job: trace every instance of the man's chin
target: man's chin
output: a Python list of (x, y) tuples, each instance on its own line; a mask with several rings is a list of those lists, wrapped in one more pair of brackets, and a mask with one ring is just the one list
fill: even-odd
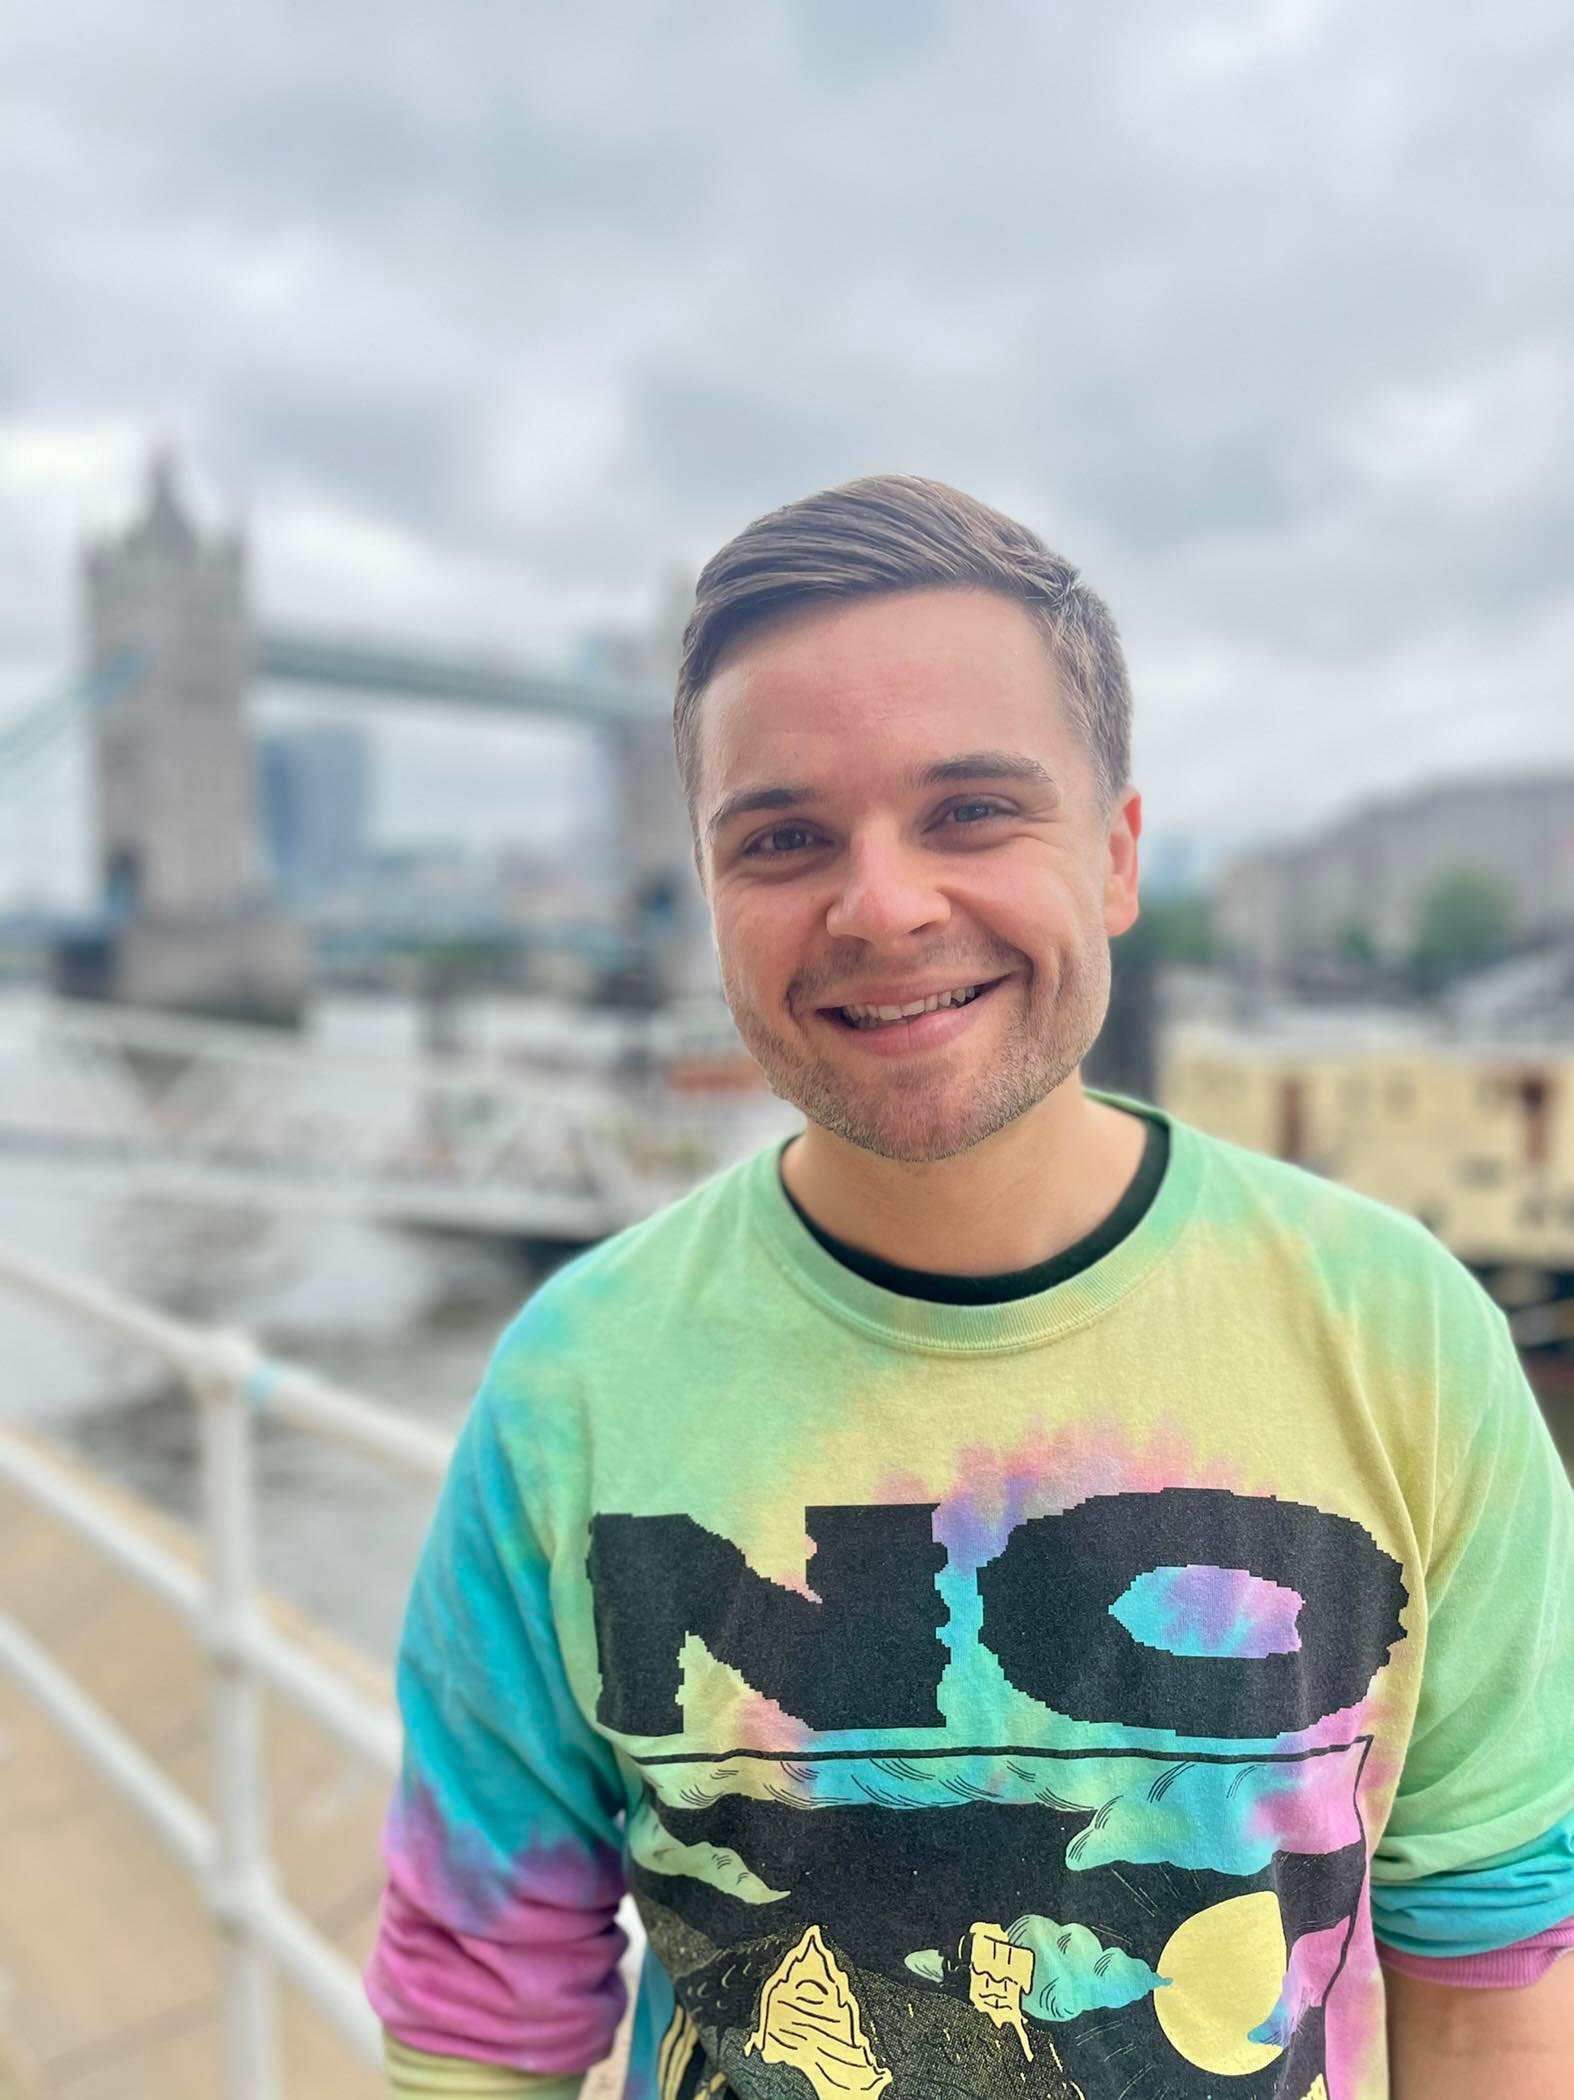
[(934, 1133), (919, 1139), (866, 1131), (861, 1138), (851, 1137), (847, 1140), (869, 1155), (897, 1163), (915, 1165), (937, 1164), (969, 1153), (991, 1133)]
[(931, 1164), (963, 1155), (994, 1134), (1022, 1110), (981, 1112), (977, 1100), (947, 1104), (904, 1103), (892, 1110), (884, 1105), (879, 1111), (802, 1088), (783, 1094), (814, 1126), (853, 1148), (882, 1159), (905, 1164)]

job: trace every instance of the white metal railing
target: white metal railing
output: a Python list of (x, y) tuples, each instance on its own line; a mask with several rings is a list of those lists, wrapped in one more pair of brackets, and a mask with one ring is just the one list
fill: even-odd
[(25, 1438), (0, 1430), (0, 1478), (71, 1528), (194, 1627), (208, 1659), (215, 1754), (213, 1812), (207, 1817), (14, 1619), (0, 1612), (0, 1662), (119, 1792), (140, 1812), (195, 1880), (222, 1940), (221, 1979), (226, 2100), (282, 2100), (275, 1977), (288, 1976), (367, 2062), (381, 2062), (381, 2033), (353, 1968), (278, 1891), (271, 1868), (261, 1710), (264, 1686), (286, 1696), (340, 1742), (392, 1779), (397, 1774), (401, 1738), (396, 1716), (266, 1623), (258, 1606), (251, 1428), (259, 1407), (303, 1430), (377, 1457), (429, 1483), (441, 1480), (452, 1440), (294, 1367), (268, 1360), (246, 1336), (188, 1326), (101, 1286), (0, 1248), (0, 1284), (148, 1348), (179, 1372), (202, 1410), (205, 1568), (199, 1573), (115, 1514)]

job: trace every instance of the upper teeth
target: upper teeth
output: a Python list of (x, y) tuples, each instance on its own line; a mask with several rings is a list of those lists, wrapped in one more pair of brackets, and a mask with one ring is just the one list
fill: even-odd
[(903, 1005), (864, 1005), (848, 1003), (842, 1009), (849, 1019), (894, 1021), (913, 1017), (942, 1008), (963, 1004), (975, 996), (980, 987), (975, 986), (954, 989)]

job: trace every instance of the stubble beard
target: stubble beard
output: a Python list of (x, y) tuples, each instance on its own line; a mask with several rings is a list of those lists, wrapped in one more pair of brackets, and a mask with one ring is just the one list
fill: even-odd
[[(877, 1157), (914, 1164), (938, 1162), (970, 1150), (1036, 1106), (1075, 1072), (1096, 1040), (1108, 1010), (1111, 971), (1108, 940), (1094, 936), (1052, 988), (1030, 969), (1000, 994), (1017, 1002), (1011, 1025), (982, 1073), (972, 1069), (964, 1052), (931, 1076), (921, 1068), (932, 1060), (883, 1060), (861, 1081), (830, 1059), (811, 1056), (801, 1038), (789, 1038), (768, 1022), (743, 975), (720, 956), (722, 988), (741, 1037), (776, 1095), (799, 1109), (812, 1124)], [(810, 1017), (810, 1028), (834, 1025)]]

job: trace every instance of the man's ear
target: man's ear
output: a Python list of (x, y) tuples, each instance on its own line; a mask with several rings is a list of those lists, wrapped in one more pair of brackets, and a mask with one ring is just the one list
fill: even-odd
[(1107, 866), (1104, 888), (1104, 915), (1107, 934), (1112, 938), (1128, 931), (1139, 915), (1139, 858), (1138, 845), (1142, 824), (1142, 804), (1139, 790), (1129, 786), (1118, 796), (1110, 816), (1106, 842)]

